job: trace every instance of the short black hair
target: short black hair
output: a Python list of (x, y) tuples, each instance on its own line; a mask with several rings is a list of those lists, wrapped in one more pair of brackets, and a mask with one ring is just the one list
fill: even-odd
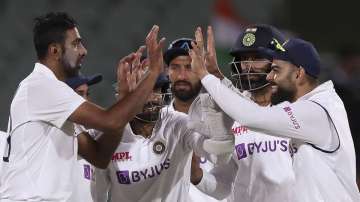
[(34, 21), (33, 36), (33, 40), (37, 55), (38, 59), (43, 59), (47, 56), (47, 52), (48, 46), (52, 43), (58, 43), (63, 44), (65, 40), (66, 32), (67, 30), (72, 29), (78, 25), (76, 21), (70, 16), (64, 12), (51, 12), (44, 15), (35, 18)]

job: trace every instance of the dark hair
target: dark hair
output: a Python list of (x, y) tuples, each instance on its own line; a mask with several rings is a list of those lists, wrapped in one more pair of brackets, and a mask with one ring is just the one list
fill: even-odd
[(77, 22), (65, 12), (51, 12), (41, 16), (34, 18), (33, 39), (38, 59), (42, 59), (46, 57), (47, 53), (48, 46), (52, 43), (58, 43), (63, 44), (65, 40), (66, 31), (73, 28), (77, 26)]

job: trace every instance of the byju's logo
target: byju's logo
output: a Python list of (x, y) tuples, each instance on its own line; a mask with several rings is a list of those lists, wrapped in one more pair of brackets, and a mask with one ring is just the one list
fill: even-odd
[(130, 180), (129, 171), (127, 170), (123, 171), (117, 171), (116, 173), (118, 180), (119, 183), (122, 184), (131, 184)]
[(290, 152), (291, 155), (297, 152), (297, 149), (294, 144), (290, 146), (288, 141), (284, 140), (265, 140), (263, 141), (246, 143), (242, 143), (235, 146), (236, 153), (238, 158), (238, 160), (245, 158), (254, 154), (257, 154), (271, 152)]
[(245, 147), (245, 143), (242, 143), (235, 146), (235, 147), (238, 158), (239, 161), (241, 159), (247, 157), (246, 149)]
[(94, 180), (94, 170), (90, 165), (86, 164), (84, 164), (83, 167), (84, 174), (84, 178), (88, 180)]
[(137, 171), (133, 171), (129, 172), (129, 170), (121, 170), (116, 172), (116, 175), (119, 183), (122, 184), (129, 184), (152, 178), (161, 174), (163, 170), (165, 170), (169, 168), (170, 166), (170, 159), (166, 159), (164, 162), (159, 165), (151, 166), (150, 168), (146, 168), (143, 170)]
[(287, 106), (289, 107), (285, 107), (283, 108), (284, 110), (288, 115), (293, 124), (295, 129), (299, 129), (300, 127), (300, 126), (291, 108), (292, 107)]

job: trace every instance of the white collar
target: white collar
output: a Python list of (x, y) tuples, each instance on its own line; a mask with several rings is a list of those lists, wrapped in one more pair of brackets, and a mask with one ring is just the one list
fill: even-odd
[(332, 81), (330, 80), (328, 81), (327, 81), (321, 84), (311, 91), (299, 98), (299, 100), (308, 100), (308, 99), (316, 94), (327, 91), (334, 90), (334, 86)]
[(33, 71), (36, 72), (38, 72), (44, 74), (50, 78), (54, 78), (54, 79), (58, 80), (53, 71), (49, 70), (51, 69), (49, 68), (43, 64), (42, 64), (38, 62), (34, 64), (36, 65), (35, 66)]

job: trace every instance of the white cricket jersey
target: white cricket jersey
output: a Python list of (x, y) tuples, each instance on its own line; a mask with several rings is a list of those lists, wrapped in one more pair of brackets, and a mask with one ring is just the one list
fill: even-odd
[[(245, 126), (235, 123), (233, 127), (233, 131), (235, 136), (235, 149), (233, 155), (233, 160), (237, 166), (237, 171), (235, 179), (233, 191), (228, 201), (257, 202), (274, 202), (279, 201), (284, 202), (288, 202), (292, 201), (291, 194), (295, 179), (295, 176), (293, 171), (291, 154), (293, 151), (289, 145), (289, 139), (285, 138), (268, 136), (258, 132), (252, 131)], [(224, 173), (226, 175), (229, 171)]]
[(259, 132), (270, 135), (290, 138), (297, 148), (297, 152), (293, 156), (293, 166), (295, 175), (296, 183), (294, 184), (293, 201), (360, 201), (359, 191), (356, 184), (356, 167), (354, 146), (349, 127), (346, 112), (343, 103), (335, 91), (331, 81), (325, 82), (303, 96), (293, 103), (285, 102), (279, 105), (268, 108), (258, 106), (240, 96), (221, 84), (220, 80), (211, 75), (206, 75), (201, 82), (217, 103), (227, 114), (242, 125), (246, 126), (250, 129)]
[[(91, 193), (91, 183), (95, 181), (94, 170), (96, 168), (87, 161), (80, 156), (78, 156), (72, 173), (73, 175), (73, 180), (74, 184), (72, 194), (69, 200), (71, 202), (93, 202), (92, 196)], [(86, 129), (78, 124), (74, 124), (79, 127), (75, 127), (75, 135), (77, 138), (79, 134), (83, 132), (87, 132), (92, 138), (96, 140), (103, 133), (100, 131), (98, 131), (94, 129)]]
[(2, 158), (5, 148), (6, 141), (7, 135), (7, 133), (2, 131), (0, 131), (0, 155)]
[[(189, 197), (188, 201), (191, 202), (224, 202), (227, 200), (218, 200), (206, 194), (199, 190), (196, 186), (191, 183), (190, 182), (189, 193)], [(204, 170), (205, 171), (210, 171), (214, 166), (214, 164), (209, 161), (204, 157), (200, 157), (200, 168)], [(174, 100), (172, 100), (167, 109), (170, 111), (176, 111), (173, 104)], [(191, 168), (192, 158), (189, 158), (189, 160), (185, 168), (186, 169), (190, 170), (191, 173)]]
[[(4, 157), (3, 156), (4, 150), (5, 150), (5, 146), (6, 142), (7, 134), (6, 132), (0, 131), (0, 158)], [(0, 179), (1, 179), (2, 171), (2, 159), (0, 159)], [(1, 180), (0, 181), (0, 188), (1, 186)]]
[(69, 200), (71, 202), (83, 202), (81, 201), (91, 202), (93, 201), (91, 193), (91, 182), (95, 180), (94, 171), (95, 167), (92, 165), (87, 161), (79, 156), (74, 167), (73, 176), (74, 187), (73, 190), (72, 194)]
[[(12, 127), (10, 156), (8, 156), (6, 151), (4, 156), (9, 157), (9, 162), (3, 162), (3, 168), (1, 177), (0, 198), (5, 201), (68, 201), (73, 188), (72, 173), (77, 155), (77, 142), (74, 136), (74, 124), (66, 120), (85, 100), (63, 82), (57, 79), (51, 70), (40, 63), (36, 63), (33, 72), (26, 77), (20, 84), (16, 94), (11, 104)], [(7, 149), (10, 149), (9, 144), (7, 144)]]
[(5, 145), (7, 134), (6, 132), (0, 131), (0, 151), (1, 157), (3, 153), (5, 148)]
[(174, 112), (168, 111), (167, 114), (160, 119), (155, 126), (151, 137), (145, 138), (132, 132), (131, 128), (128, 124), (124, 131), (122, 140), (117, 148), (107, 169), (105, 170), (95, 169), (95, 184), (93, 187), (93, 193), (98, 202), (105, 202), (109, 190), (111, 197), (110, 202), (131, 202), (135, 201), (144, 202), (154, 201), (181, 202), (187, 202), (190, 183), (190, 168), (186, 166), (191, 159), (193, 150), (197, 155), (205, 155), (203, 148), (203, 142), (205, 137), (197, 133), (193, 133), (186, 128), (188, 119), (186, 114), (179, 112)]
[[(235, 136), (235, 147), (232, 159), (229, 164), (217, 166), (209, 171), (204, 176), (202, 180), (196, 187), (210, 195), (220, 199), (229, 195), (228, 202), (235, 202), (239, 201), (246, 202), (276, 202), (274, 201), (288, 202), (292, 201), (292, 193), (295, 177), (292, 165), (292, 161), (291, 154), (297, 151), (293, 147), (289, 147), (289, 138), (274, 137), (265, 135), (258, 132), (252, 131), (246, 127), (239, 124), (235, 123), (232, 129)], [(212, 186), (216, 189), (211, 189)]]

